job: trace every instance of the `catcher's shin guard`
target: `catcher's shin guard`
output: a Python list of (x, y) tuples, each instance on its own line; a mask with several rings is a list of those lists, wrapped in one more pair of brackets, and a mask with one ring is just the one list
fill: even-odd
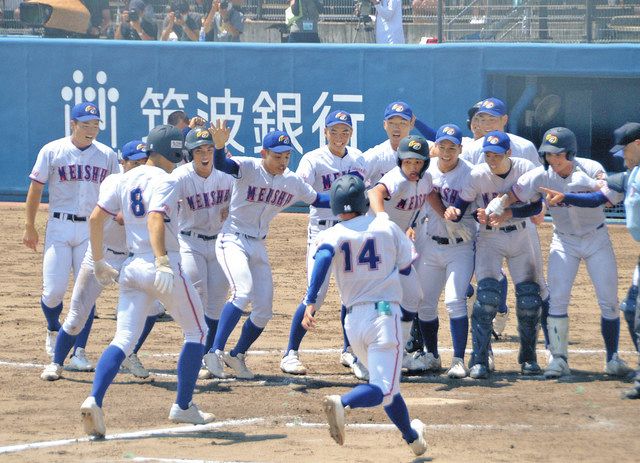
[(482, 364), (488, 368), (488, 354), (492, 329), (492, 323), (499, 306), (501, 298), (501, 285), (496, 279), (490, 278), (484, 278), (478, 282), (477, 294), (477, 298), (473, 306), (471, 321), (472, 329), (473, 359), (473, 364)]
[(538, 284), (534, 282), (521, 282), (516, 285), (516, 311), (518, 322), (518, 329), (520, 340), (520, 349), (518, 358), (518, 362), (522, 364), (526, 362), (537, 362), (536, 347), (537, 337), (540, 325), (540, 321), (542, 301), (540, 294), (540, 288)]

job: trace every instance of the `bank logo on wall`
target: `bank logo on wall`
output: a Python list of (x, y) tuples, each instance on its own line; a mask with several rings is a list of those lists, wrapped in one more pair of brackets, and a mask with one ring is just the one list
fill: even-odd
[(72, 77), (75, 86), (66, 86), (61, 89), (61, 97), (65, 101), (64, 108), (65, 136), (70, 136), (70, 118), (71, 110), (73, 106), (84, 101), (92, 102), (98, 107), (100, 114), (100, 130), (105, 130), (109, 127), (110, 135), (109, 145), (114, 149), (118, 147), (117, 130), (117, 108), (115, 104), (120, 99), (120, 94), (117, 88), (106, 88), (108, 78), (106, 73), (102, 71), (97, 72), (95, 78), (95, 85), (92, 85), (88, 78), (85, 83), (85, 76), (83, 72), (79, 70), (74, 70)]

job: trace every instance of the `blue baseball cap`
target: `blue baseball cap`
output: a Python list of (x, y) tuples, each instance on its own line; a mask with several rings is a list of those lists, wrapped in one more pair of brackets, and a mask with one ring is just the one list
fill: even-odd
[(395, 116), (399, 116), (407, 120), (411, 120), (413, 116), (413, 112), (410, 106), (405, 102), (400, 101), (396, 101), (388, 105), (385, 110), (384, 116), (384, 120), (388, 120), (390, 118)]
[(100, 114), (97, 106), (92, 103), (87, 102), (83, 102), (74, 106), (71, 111), (71, 119), (83, 122), (91, 120), (100, 120)]
[(147, 150), (147, 145), (141, 140), (134, 140), (125, 144), (122, 149), (122, 159), (125, 161), (134, 161), (144, 159), (148, 157)]
[(635, 122), (628, 122), (623, 125), (614, 131), (614, 141), (615, 145), (610, 149), (610, 153), (614, 153), (618, 151), (622, 150), (630, 143), (640, 138), (640, 124)]
[(499, 154), (503, 154), (507, 152), (510, 148), (510, 140), (509, 136), (505, 133), (500, 131), (491, 131), (485, 135), (483, 142), (482, 152), (490, 152)]
[(437, 143), (443, 140), (448, 140), (458, 145), (462, 145), (462, 131), (457, 125), (453, 124), (445, 124), (439, 128), (436, 134), (435, 142)]
[(269, 132), (264, 138), (263, 141), (263, 149), (270, 150), (279, 153), (290, 151), (293, 149), (290, 137), (288, 135), (285, 131), (279, 131), (278, 130)]
[(352, 128), (352, 122), (351, 115), (347, 112), (343, 110), (336, 110), (327, 115), (325, 119), (325, 127), (330, 127), (334, 125), (341, 124), (345, 124)]
[(487, 98), (481, 102), (480, 106), (476, 114), (484, 113), (499, 117), (503, 116), (507, 114), (506, 105), (502, 100), (495, 98)]

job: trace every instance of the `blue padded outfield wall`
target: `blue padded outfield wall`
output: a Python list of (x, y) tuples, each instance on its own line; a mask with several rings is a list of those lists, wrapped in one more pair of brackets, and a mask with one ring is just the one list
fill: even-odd
[[(153, 125), (164, 122), (168, 114), (177, 109), (212, 120), (221, 116), (233, 122), (231, 152), (256, 156), (263, 133), (277, 127), (289, 131), (299, 152), (316, 148), (323, 140), (322, 127), (325, 114), (339, 108), (351, 112), (356, 122), (353, 144), (363, 150), (386, 139), (382, 126), (383, 108), (394, 99), (410, 102), (419, 118), (433, 127), (452, 121), (466, 128), (466, 110), (482, 97), (495, 96), (504, 99), (511, 109), (510, 129), (536, 142), (545, 129), (555, 125), (568, 125), (578, 134), (581, 153), (603, 161), (610, 170), (616, 167), (606, 154), (613, 128), (629, 120), (640, 120), (640, 45), (472, 44), (453, 44), (414, 46), (161, 43), (10, 38), (0, 40), (0, 126), (3, 167), (0, 171), (0, 194), (3, 199), (23, 199), (29, 184), (27, 177), (41, 145), (68, 133), (69, 108), (84, 98), (97, 103), (102, 113), (103, 125), (99, 140), (117, 149), (131, 139), (143, 137)], [(560, 95), (560, 108), (541, 104), (549, 94)], [(296, 168), (300, 154), (294, 156), (290, 168)]]

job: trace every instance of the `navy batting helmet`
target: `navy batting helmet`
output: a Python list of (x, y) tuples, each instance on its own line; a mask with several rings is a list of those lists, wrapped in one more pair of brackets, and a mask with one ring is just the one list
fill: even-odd
[(480, 100), (482, 101), (479, 101), (471, 107), (468, 110), (467, 127), (468, 125), (469, 130), (471, 130), (471, 121), (478, 111), (481, 105), (484, 100)]
[(402, 160), (407, 159), (416, 159), (423, 160), (424, 164), (419, 174), (421, 178), (429, 165), (429, 146), (427, 141), (424, 137), (415, 135), (410, 135), (405, 137), (400, 141), (397, 152), (398, 154), (397, 163), (401, 168)]
[(575, 134), (570, 129), (563, 127), (554, 127), (545, 132), (542, 142), (538, 151), (545, 169), (548, 169), (548, 164), (545, 157), (546, 153), (557, 154), (565, 152), (567, 160), (573, 160), (577, 152), (577, 142)]
[(369, 201), (365, 191), (365, 186), (363, 180), (355, 175), (349, 174), (338, 178), (333, 182), (330, 193), (330, 201), (332, 213), (336, 216), (343, 213), (348, 213), (352, 212), (360, 214), (364, 214), (368, 211), (369, 205)]
[(156, 152), (172, 162), (176, 163), (183, 159), (184, 143), (184, 139), (180, 130), (170, 125), (160, 125), (153, 128), (149, 133), (147, 140), (147, 153)]
[(195, 127), (194, 129), (190, 130), (187, 134), (185, 138), (185, 147), (188, 151), (187, 159), (189, 162), (193, 160), (193, 151), (198, 147), (206, 145), (215, 145), (210, 132), (206, 128), (202, 127)]

